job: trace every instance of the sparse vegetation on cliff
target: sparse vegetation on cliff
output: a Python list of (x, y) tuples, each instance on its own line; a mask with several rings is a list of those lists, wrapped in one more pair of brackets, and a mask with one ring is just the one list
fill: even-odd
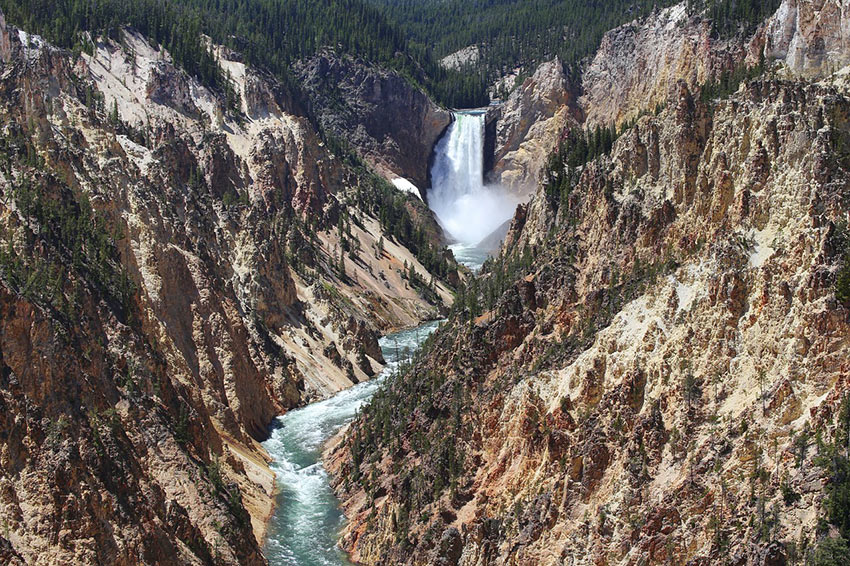
[(123, 237), (120, 231), (108, 226), (102, 215), (95, 212), (85, 194), (76, 194), (59, 179), (44, 169), (44, 164), (25, 136), (4, 139), (0, 144), (5, 147), (3, 168), (7, 176), (16, 175), (7, 190), (7, 198), (13, 200), (20, 215), (21, 230), (14, 224), (8, 225), (0, 246), (0, 268), (7, 285), (28, 298), (49, 309), (67, 325), (75, 324), (80, 309), (79, 296), (81, 286), (96, 289), (126, 322), (133, 314), (134, 286), (120, 260), (115, 243)]
[(766, 69), (766, 63), (763, 56), (757, 64), (752, 66), (742, 65), (730, 71), (728, 70), (723, 71), (716, 79), (712, 79), (708, 81), (701, 87), (700, 94), (701, 101), (708, 102), (718, 99), (725, 99), (738, 90), (741, 84), (763, 75)]
[(592, 130), (585, 130), (578, 128), (570, 128), (558, 144), (557, 148), (549, 155), (544, 172), (544, 182), (545, 192), (550, 204), (557, 208), (567, 200), (581, 173), (581, 167), (600, 156), (609, 154), (619, 134), (616, 128), (612, 126), (598, 127)]
[(372, 215), (379, 220), (385, 235), (393, 238), (413, 252), (416, 257), (428, 271), (445, 281), (451, 286), (453, 281), (457, 279), (457, 264), (444, 246), (439, 243), (439, 235), (433, 230), (429, 231), (426, 219), (430, 219), (430, 213), (421, 201), (399, 191), (381, 177), (368, 171), (361, 163), (356, 166), (361, 180), (356, 190), (355, 199), (358, 208)]
[(850, 550), (847, 543), (850, 538), (850, 396), (846, 396), (841, 404), (835, 420), (835, 428), (830, 442), (825, 441), (819, 432), (817, 439), (818, 455), (815, 460), (816, 465), (820, 466), (827, 475), (826, 495), (823, 506), (825, 513), (824, 521), (838, 530), (837, 536), (830, 535), (827, 528), (823, 528), (823, 535), (814, 550), (811, 562), (816, 566), (848, 563), (850, 559)]
[[(830, 457), (830, 469), (812, 466), (814, 454), (827, 454), (828, 448), (812, 449), (813, 428), (826, 428), (846, 385), (841, 374), (845, 312), (831, 312), (837, 261), (844, 254), (831, 225), (843, 217), (847, 173), (831, 152), (847, 103), (845, 87), (802, 81), (750, 80), (761, 71), (750, 69), (721, 80), (704, 101), (681, 81), (665, 102), (627, 122), (625, 135), (595, 144), (584, 135), (554, 153), (534, 199), (515, 216), (505, 249), (458, 292), (455, 308), (427, 354), (414, 361), (412, 372), (390, 383), (391, 400), (378, 414), (365, 410), (348, 441), (376, 422), (387, 423), (390, 437), (372, 433), (357, 462), (361, 475), (339, 486), (353, 519), (343, 543), (363, 558), (418, 564), (448, 556), (441, 534), (469, 554), (536, 564), (556, 548), (564, 556), (586, 556), (595, 561), (761, 563), (768, 561), (842, 563), (846, 546), (839, 519), (844, 513), (843, 460)], [(464, 408), (455, 444), (462, 449), (464, 467), (457, 476), (455, 491), (434, 492), (436, 464), (413, 446), (437, 446), (450, 426), (444, 419), (456, 401)], [(407, 497), (407, 470), (425, 462), (424, 491), (434, 497), (417, 502), (418, 516), (394, 511)], [(777, 202), (798, 202), (800, 189), (824, 206), (785, 209)], [(775, 280), (792, 262), (806, 273), (803, 280)], [(800, 360), (827, 359), (831, 365), (795, 370)], [(791, 112), (799, 112), (785, 131), (776, 125)], [(374, 493), (367, 515), (360, 492)], [(839, 349), (832, 355), (816, 349), (829, 343)], [(797, 236), (814, 243), (810, 249), (795, 245)], [(827, 472), (831, 487), (825, 495), (820, 483)], [(449, 529), (462, 524), (456, 540)], [(813, 508), (824, 517), (819, 527)]]

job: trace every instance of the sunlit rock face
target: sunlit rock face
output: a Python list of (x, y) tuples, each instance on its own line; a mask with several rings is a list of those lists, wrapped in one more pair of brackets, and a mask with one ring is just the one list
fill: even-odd
[[(839, 409), (848, 392), (848, 309), (835, 298), (835, 280), (842, 261), (848, 170), (850, 84), (838, 42), (840, 17), (820, 20), (826, 62), (835, 57), (836, 74), (809, 55), (778, 64), (721, 100), (702, 102), (698, 89), (703, 71), (758, 61), (751, 50), (764, 28), (737, 45), (702, 43), (703, 22), (669, 12), (610, 33), (584, 79), (600, 86), (624, 77), (623, 90), (587, 92), (585, 111), (601, 123), (635, 121), (615, 142), (612, 152), (581, 167), (569, 192), (552, 198), (541, 184), (530, 202), (516, 213), (502, 252), (517, 261), (527, 249), (534, 258), (527, 269), (519, 268), (486, 313), (450, 321), (412, 374), (417, 378), (396, 388), (391, 407), (415, 407), (389, 417), (387, 441), (373, 441), (359, 483), (343, 482), (352, 472), (352, 439), (365, 439), (365, 423), (330, 458), (351, 521), (342, 542), (363, 564), (657, 564), (670, 563), (754, 565), (789, 561), (799, 541), (817, 541), (829, 471), (817, 464), (816, 432), (835, 440)], [(830, 1), (798, 6), (802, 13), (829, 15)], [(656, 37), (659, 53), (648, 54), (633, 37)], [(686, 63), (689, 46), (706, 51), (707, 63)], [(805, 77), (804, 68), (819, 69), (816, 81)], [(821, 45), (812, 30), (806, 45)], [(614, 42), (636, 49), (619, 53)]]
[(518, 196), (528, 195), (536, 189), (540, 172), (549, 153), (556, 145), (566, 127), (577, 124), (581, 116), (576, 104), (577, 88), (565, 74), (562, 63), (556, 59), (543, 64), (511, 94), (500, 109), (500, 115), (495, 127), (493, 167), (489, 174), (491, 180)]
[(806, 76), (819, 76), (833, 72), (850, 63), (850, 15), (847, 8), (847, 3), (840, 0), (814, 1), (809, 0), (785, 0), (776, 13), (766, 24), (761, 34), (757, 35), (757, 43), (763, 41), (766, 57), (782, 59), (795, 74)]
[[(298, 111), (288, 90), (229, 51), (212, 45), (242, 104), (237, 109), (173, 64), (170, 54), (131, 30), (120, 31), (120, 40), (95, 43), (92, 53), (75, 56), (9, 25), (0, 16), (0, 136), (3, 146), (0, 177), (3, 274), (0, 278), (0, 562), (36, 564), (265, 564), (261, 546), (274, 495), (274, 480), (258, 440), (264, 438), (270, 421), (285, 410), (369, 379), (384, 363), (376, 339), (378, 332), (436, 318), (452, 298), (447, 286), (435, 280), (435, 295), (426, 300), (395, 268), (405, 264), (427, 282), (432, 276), (405, 246), (384, 236), (378, 219), (348, 206), (345, 192), (358, 185), (358, 176), (327, 150), (309, 119)], [(436, 244), (438, 230), (423, 203), (410, 197), (411, 222)], [(357, 216), (342, 234), (360, 247), (342, 252), (339, 218)]]

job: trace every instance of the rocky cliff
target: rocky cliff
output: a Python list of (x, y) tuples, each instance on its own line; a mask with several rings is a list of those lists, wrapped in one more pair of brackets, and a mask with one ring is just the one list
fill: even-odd
[(692, 88), (709, 80), (724, 70), (733, 68), (742, 62), (746, 54), (744, 39), (740, 37), (724, 40), (713, 37), (710, 21), (688, 12), (684, 3), (657, 12), (644, 21), (624, 25), (605, 34), (599, 49), (583, 74), (580, 104), (585, 111), (587, 124), (591, 126), (622, 123), (649, 109), (666, 102), (681, 79)]
[(655, 12), (644, 20), (623, 25), (606, 33), (597, 52), (586, 64), (581, 77), (567, 78), (557, 61), (544, 63), (512, 93), (502, 107), (492, 179), (520, 193), (534, 190), (547, 155), (551, 152), (563, 135), (564, 130), (576, 127), (620, 126), (663, 105), (677, 91), (679, 81), (685, 81), (690, 90), (739, 69), (758, 64), (762, 55), (768, 61), (781, 61), (788, 76), (820, 77), (838, 70), (850, 60), (850, 28), (846, 9), (840, 1), (802, 2), (786, 0), (773, 15), (752, 33), (720, 38), (704, 14), (691, 10), (683, 3)]
[(556, 59), (542, 65), (513, 92), (501, 107), (499, 118), (496, 122), (494, 164), (489, 174), (490, 180), (520, 195), (533, 192), (547, 155), (556, 144), (567, 125), (575, 125), (581, 117), (576, 102), (576, 91), (565, 74), (561, 62)]
[[(274, 416), (309, 399), (324, 396), (373, 375), (382, 363), (376, 332), (438, 316), (452, 297), (438, 276), (455, 274), (453, 264), (441, 255), (421, 207), (364, 170), (354, 171), (328, 151), (310, 121), (298, 113), (290, 93), (266, 74), (245, 65), (236, 53), (212, 46), (224, 71), (232, 78), (235, 99), (208, 89), (174, 65), (168, 52), (128, 29), (120, 33), (120, 41), (94, 41), (90, 53), (77, 54), (57, 49), (0, 19), (1, 240), (0, 289), (2, 371), (0, 377), (0, 556), (30, 564), (263, 564), (260, 544), (272, 502), (273, 478), (258, 442)], [(441, 271), (433, 282), (420, 260)]]
[(322, 127), (349, 144), (380, 172), (389, 178), (406, 178), (423, 192), (430, 184), (429, 168), (431, 153), (434, 146), (451, 121), (450, 113), (434, 104), (426, 94), (396, 73), (363, 61), (324, 52), (300, 64), (297, 76)]
[(659, 11), (643, 21), (625, 25), (606, 33), (599, 49), (583, 75), (580, 104), (586, 115), (586, 125), (621, 124), (665, 102), (683, 79), (691, 89), (736, 68), (756, 65), (762, 56), (769, 61), (782, 61), (786, 72), (793, 76), (817, 77), (827, 75), (841, 68), (850, 60), (850, 26), (844, 4), (839, 0), (829, 0), (820, 2), (785, 0), (776, 12), (751, 35), (740, 34), (727, 38), (720, 37), (713, 31), (710, 20), (698, 13), (689, 12), (685, 3)]
[[(452, 316), (414, 364), (407, 379), (396, 380), (327, 456), (350, 520), (342, 544), (363, 564), (783, 564), (849, 559), (840, 493), (847, 488), (845, 473), (848, 422), (847, 341), (850, 317), (840, 282), (845, 277), (850, 91), (847, 68), (816, 82), (797, 75), (796, 59), (718, 99), (702, 101), (692, 70), (658, 88), (657, 73), (636, 70), (626, 92), (658, 93), (659, 110), (639, 117), (616, 141), (611, 153), (572, 167), (554, 157), (547, 163), (534, 199), (518, 211), (501, 254), (461, 295)], [(584, 101), (586, 115), (622, 119), (632, 112), (630, 95), (592, 96)], [(841, 42), (816, 40), (814, 29), (838, 30), (834, 20), (799, 19), (808, 45), (832, 58)], [(588, 70), (630, 68), (640, 57), (604, 45)], [(800, 14), (831, 14), (829, 1), (796, 7)], [(675, 26), (686, 37), (699, 37), (703, 30), (689, 19)], [(611, 32), (628, 36), (653, 34), (657, 19), (644, 28)], [(676, 68), (680, 50), (657, 55)], [(716, 60), (725, 61), (728, 45), (721, 45)], [(787, 2), (756, 38), (788, 8)]]
[(827, 0), (819, 2), (792, 0), (784, 0), (776, 14), (767, 23), (756, 37), (755, 46), (763, 41), (765, 57), (782, 60), (794, 74), (806, 76), (820, 76), (834, 72), (850, 62), (850, 15), (848, 15), (846, 3), (836, 0)]

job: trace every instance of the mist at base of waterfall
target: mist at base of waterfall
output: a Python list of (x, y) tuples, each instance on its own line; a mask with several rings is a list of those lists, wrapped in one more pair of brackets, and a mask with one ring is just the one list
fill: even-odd
[(440, 224), (449, 237), (459, 243), (469, 246), (476, 246), (513, 216), (516, 206), (522, 201), (498, 186), (483, 186), (473, 191), (460, 195), (457, 198), (431, 204), (431, 208), (437, 216)]
[(454, 113), (454, 120), (435, 148), (434, 163), (431, 170), (432, 187), (428, 194), (428, 203), (449, 238), (467, 247), (476, 246), (512, 217), (520, 199), (497, 185), (484, 185), (483, 174), (485, 113), (481, 111), (467, 111)]

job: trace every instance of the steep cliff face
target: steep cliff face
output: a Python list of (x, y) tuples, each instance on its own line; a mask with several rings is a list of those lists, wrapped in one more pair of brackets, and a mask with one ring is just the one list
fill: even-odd
[(761, 55), (768, 61), (783, 63), (785, 71), (793, 76), (812, 78), (827, 76), (850, 61), (850, 27), (846, 7), (838, 0), (820, 2), (785, 0), (777, 11), (752, 34), (721, 38), (713, 32), (711, 22), (682, 3), (656, 12), (645, 19), (620, 26), (606, 33), (597, 52), (587, 64), (579, 80), (566, 78), (556, 61), (544, 63), (520, 88), (514, 91), (504, 105), (498, 128), (498, 139), (493, 178), (517, 191), (532, 190), (536, 186), (545, 158), (557, 144), (565, 128), (622, 125), (663, 105), (677, 91), (680, 80), (692, 89), (742, 67), (758, 65)]
[(542, 168), (548, 154), (555, 145), (567, 125), (577, 123), (580, 116), (576, 103), (576, 93), (565, 74), (561, 62), (556, 59), (540, 66), (533, 75), (524, 81), (521, 87), (512, 92), (507, 101), (502, 105), (496, 126), (495, 139), (494, 164), (490, 173), (491, 181), (499, 184), (518, 194), (527, 194), (534, 191)]
[(844, 66), (850, 59), (850, 25), (845, 4), (839, 0), (817, 1), (784, 0), (776, 13), (759, 27), (752, 36), (737, 35), (731, 38), (719, 38), (712, 33), (711, 22), (702, 16), (690, 14), (685, 3), (662, 10), (643, 21), (625, 25), (608, 32), (604, 37), (601, 46), (583, 76), (583, 92), (579, 102), (586, 115), (587, 125), (621, 124), (665, 102), (676, 89), (678, 81), (683, 80), (692, 89), (716, 77), (724, 71), (730, 71), (738, 67), (757, 64), (762, 54), (767, 61), (781, 61), (792, 75), (813, 78), (826, 76)]
[(117, 316), (97, 297), (77, 288), (81, 301), (77, 318), (58, 321), (56, 313), (44, 314), (36, 301), (17, 296), (2, 288), (2, 420), (3, 442), (0, 457), (5, 541), (26, 564), (132, 564), (142, 562), (169, 564), (199, 564), (208, 562), (264, 564), (245, 509), (258, 488), (245, 479), (240, 503), (236, 484), (222, 478), (225, 470), (249, 466), (232, 449), (224, 448), (211, 415), (186, 386), (171, 381), (163, 354), (132, 326), (101, 323)]
[[(829, 439), (840, 438), (839, 407), (847, 395), (848, 309), (835, 295), (835, 278), (844, 261), (846, 205), (850, 182), (847, 155), (850, 84), (844, 71), (816, 84), (805, 80), (756, 79), (726, 99), (704, 104), (683, 79), (669, 90), (657, 115), (644, 115), (616, 141), (612, 153), (572, 170), (548, 170), (534, 198), (515, 217), (503, 254), (461, 298), (460, 306), (407, 377), (394, 383), (328, 456), (351, 520), (342, 542), (361, 563), (452, 564), (784, 564), (808, 552), (823, 532), (825, 485), (837, 479), (821, 461)], [(614, 104), (603, 114), (625, 117)]]
[(823, 76), (839, 69), (850, 61), (850, 17), (845, 3), (839, 0), (815, 1), (785, 0), (776, 13), (768, 22), (756, 39), (764, 42), (766, 57), (780, 59), (796, 74), (806, 76)]
[(389, 178), (404, 177), (422, 190), (429, 186), (429, 160), (432, 149), (451, 121), (450, 113), (434, 104), (427, 95), (398, 74), (368, 63), (326, 52), (302, 63), (298, 71), (298, 78), (309, 98), (323, 128), (352, 145), (356, 151), (380, 172)]
[[(432, 275), (377, 216), (379, 209), (414, 232), (423, 224), (407, 212), (406, 199), (365, 174), (356, 175), (328, 152), (308, 120), (294, 112), (288, 92), (266, 75), (241, 63), (237, 54), (215, 47), (221, 65), (233, 80), (236, 102), (209, 90), (172, 64), (168, 53), (128, 30), (119, 42), (96, 42), (92, 53), (74, 56), (10, 26), (0, 17), (0, 129), (2, 133), (0, 299), (3, 362), (0, 431), (0, 552), (32, 564), (201, 564), (262, 564), (259, 546), (272, 502), (273, 480), (258, 442), (273, 416), (316, 396), (324, 396), (373, 375), (382, 362), (375, 331), (438, 316), (451, 296), (445, 284), (424, 285)], [(447, 274), (454, 267), (436, 262), (429, 235), (412, 242)]]
[(617, 124), (636, 117), (639, 113), (665, 102), (676, 88), (678, 80), (683, 80), (692, 88), (707, 81), (723, 70), (732, 69), (745, 58), (744, 39), (717, 40), (713, 38), (709, 20), (689, 14), (683, 3), (660, 11), (643, 21), (625, 25), (606, 33), (598, 51), (582, 77), (583, 92), (580, 101), (589, 126)]
[(534, 192), (547, 157), (558, 144), (567, 129), (579, 127), (592, 129), (598, 126), (620, 125), (665, 103), (678, 87), (678, 82), (683, 80), (692, 89), (744, 63), (756, 47), (749, 49), (750, 38), (714, 39), (709, 21), (688, 11), (685, 3), (655, 12), (644, 20), (626, 24), (606, 33), (599, 48), (579, 77), (567, 77), (559, 61), (555, 60), (544, 63), (504, 102), (498, 126), (493, 180), (521, 193)]

